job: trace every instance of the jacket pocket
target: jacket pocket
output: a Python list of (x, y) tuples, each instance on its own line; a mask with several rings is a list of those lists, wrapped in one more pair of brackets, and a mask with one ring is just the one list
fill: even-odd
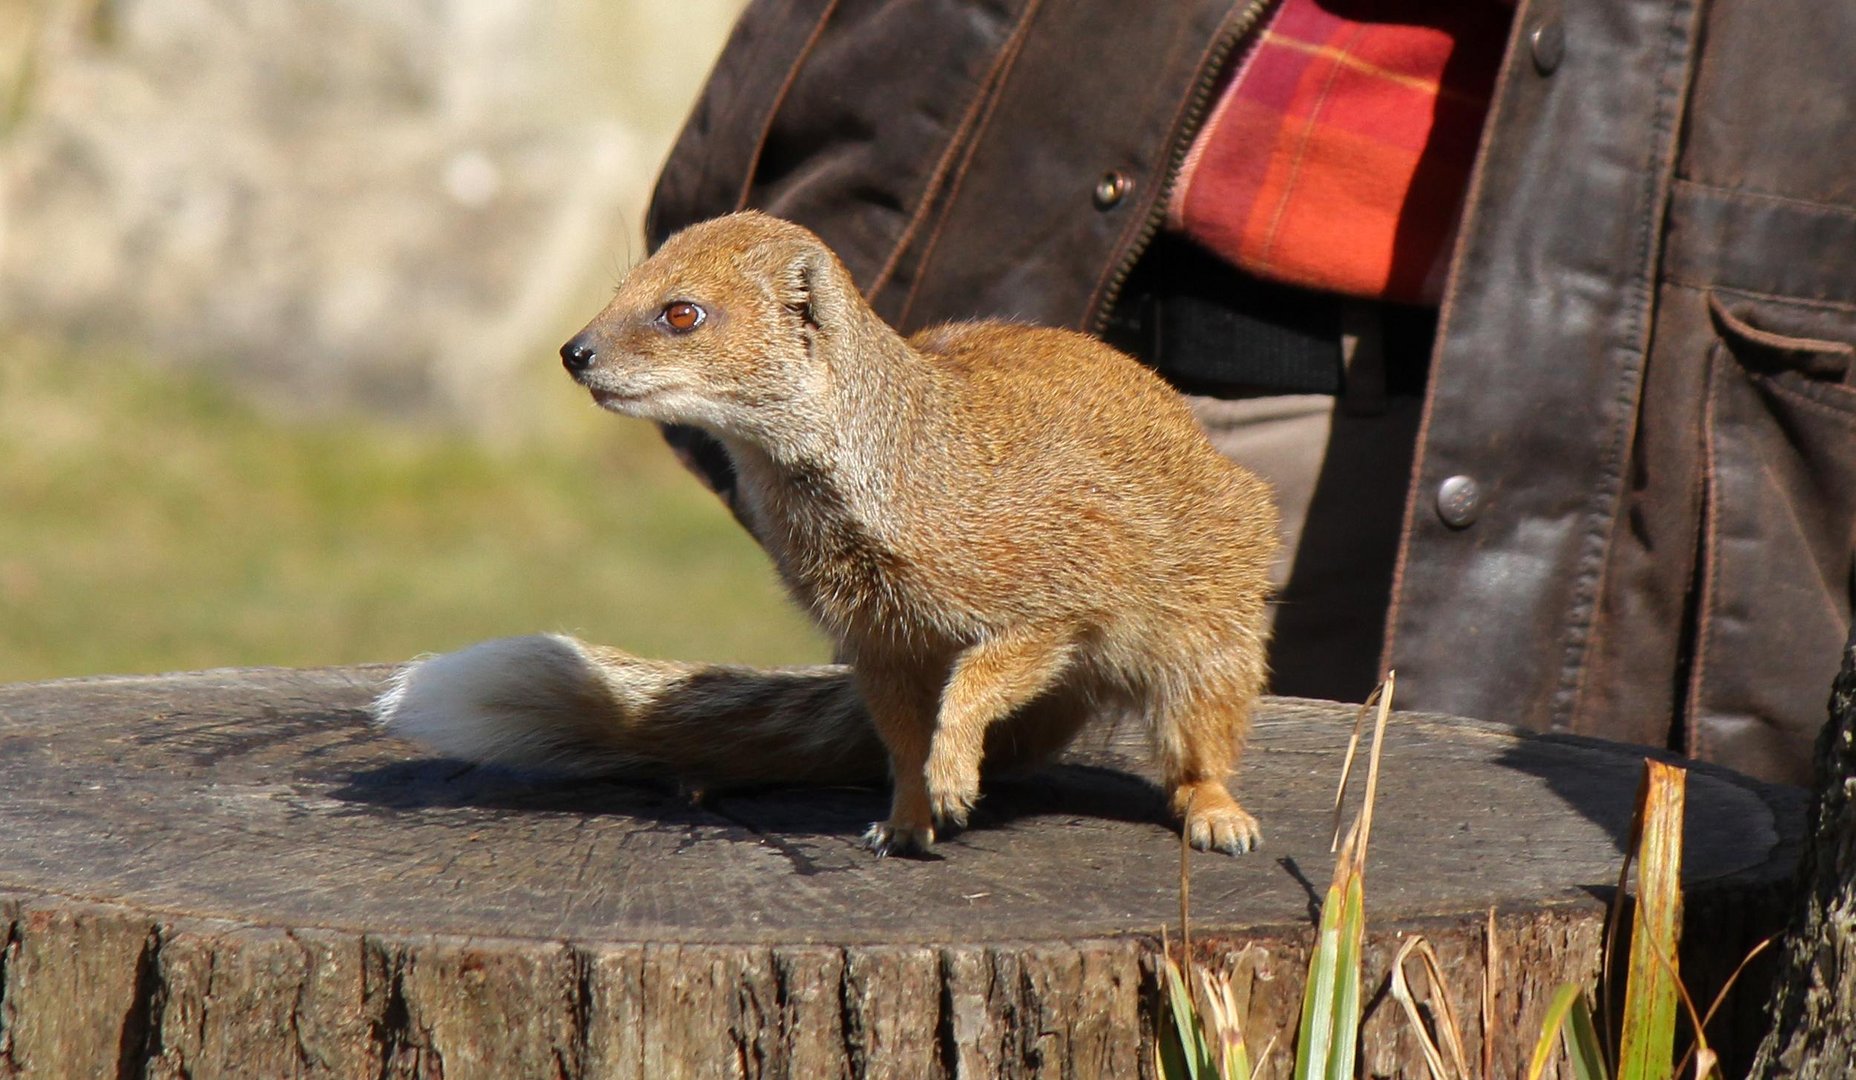
[(1717, 337), (1710, 351), (1705, 424), (1705, 509), (1696, 643), (1690, 691), (1691, 754), (1733, 762), (1746, 771), (1807, 783), (1799, 756), (1783, 748), (1810, 742), (1824, 722), (1827, 697), (1850, 626), (1856, 567), (1856, 349), (1846, 342), (1789, 336), (1760, 328), (1758, 314), (1739, 313), (1710, 292), (1709, 305)]

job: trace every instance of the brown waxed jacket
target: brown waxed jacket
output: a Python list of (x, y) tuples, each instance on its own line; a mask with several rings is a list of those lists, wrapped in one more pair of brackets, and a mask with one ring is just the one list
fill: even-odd
[[(1856, 593), (1856, 133), (1856, 5), (1807, 0), (1520, 0), (1471, 185), (1442, 310), (1387, 625), (1386, 666), (1399, 670), (1401, 705), (1680, 748), (1767, 777), (1803, 782)], [(662, 175), (648, 227), (654, 245), (683, 224), (752, 205), (810, 226), (838, 251), (880, 313), (904, 330), (951, 319), (998, 315), (1096, 331), (1159, 224), (1168, 181), (1208, 104), (1222, 61), (1245, 42), (1267, 4), (1212, 0), (1134, 6), (1110, 0), (791, 0), (746, 10)]]

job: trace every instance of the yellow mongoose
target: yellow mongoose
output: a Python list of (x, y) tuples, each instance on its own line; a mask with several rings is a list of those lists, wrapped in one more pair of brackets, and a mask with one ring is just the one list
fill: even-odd
[(770, 672), (654, 663), (554, 635), (506, 639), (423, 661), (404, 670), (376, 708), (389, 729), (467, 758), (667, 767), (698, 783), (870, 778), (886, 753), (893, 786), (892, 812), (865, 837), (877, 853), (925, 850), (939, 827), (962, 825), (978, 796), (981, 765), (1024, 765), (1054, 755), (1095, 715), (1133, 716), (1147, 724), (1172, 808), (1193, 846), (1241, 853), (1259, 841), (1258, 825), (1226, 789), (1265, 678), (1266, 572), (1276, 545), (1276, 515), (1265, 483), (1214, 451), (1175, 392), (1138, 363), (1080, 333), (988, 322), (939, 326), (903, 340), (866, 305), (838, 258), (807, 229), (750, 211), (691, 226), (627, 275), (608, 307), (561, 351), (569, 371), (604, 408), (631, 416), (697, 426), (719, 437), (734, 462), (744, 516), (791, 590), (835, 640), (850, 665)]

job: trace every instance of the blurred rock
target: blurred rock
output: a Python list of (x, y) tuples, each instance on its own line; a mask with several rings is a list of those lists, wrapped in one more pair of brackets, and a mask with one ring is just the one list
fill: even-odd
[(0, 0), (0, 319), (17, 326), (126, 342), (177, 362), (219, 364), (291, 403), (460, 416), (495, 425), (522, 365), (548, 363), (554, 340), (590, 315), (587, 298), (641, 252), (637, 235), (651, 179), (739, 4), (730, 0), (685, 5), (673, 24), (655, 25), (666, 5), (569, 0), (427, 0), (413, 5), (337, 0)]

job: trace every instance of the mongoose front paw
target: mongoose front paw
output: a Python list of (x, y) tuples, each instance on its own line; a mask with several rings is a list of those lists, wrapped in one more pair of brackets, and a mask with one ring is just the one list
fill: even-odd
[(935, 841), (934, 829), (930, 826), (918, 827), (901, 826), (886, 822), (872, 823), (862, 838), (865, 846), (879, 857), (894, 855), (917, 855), (926, 854)]
[(1230, 805), (1188, 814), (1185, 826), (1186, 837), (1193, 848), (1200, 850), (1216, 850), (1233, 855), (1244, 854), (1260, 846), (1261, 836), (1258, 824), (1254, 817), (1236, 805)]
[(931, 753), (926, 770), (926, 789), (931, 815), (936, 826), (965, 827), (972, 809), (980, 797), (980, 780), (977, 760), (961, 760), (940, 752), (942, 748), (937, 745), (935, 753)]
[(977, 792), (958, 791), (943, 793), (934, 792), (932, 788), (929, 796), (932, 817), (936, 827), (953, 829), (962, 828), (967, 824), (970, 813), (978, 797)]

